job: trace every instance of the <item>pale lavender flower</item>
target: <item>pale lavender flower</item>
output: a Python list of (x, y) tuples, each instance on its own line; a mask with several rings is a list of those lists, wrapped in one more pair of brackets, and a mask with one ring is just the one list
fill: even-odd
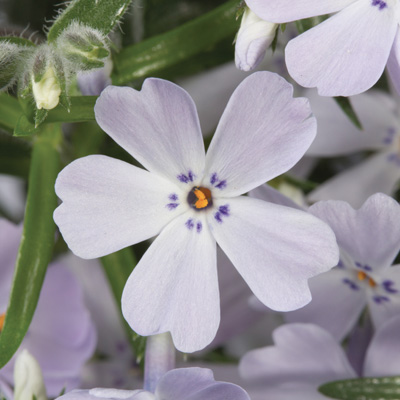
[(400, 250), (400, 205), (393, 199), (383, 194), (377, 193), (369, 198), (359, 210), (355, 210), (345, 202), (339, 201), (321, 201), (310, 207), (308, 211), (330, 225), (335, 233), (341, 252), (341, 258), (337, 267), (328, 272), (310, 280), (310, 286), (313, 300), (302, 309), (286, 314), (286, 319), (291, 322), (310, 322), (318, 324), (329, 331), (336, 339), (342, 339), (355, 325), (362, 311), (367, 305), (371, 314), (373, 325), (377, 328), (394, 316), (400, 314), (400, 265), (390, 266)]
[(211, 370), (203, 368), (183, 368), (168, 371), (158, 382), (154, 392), (142, 390), (125, 390), (98, 388), (87, 390), (75, 390), (60, 397), (57, 399), (70, 400), (89, 400), (106, 399), (111, 400), (115, 399), (134, 400), (200, 400), (204, 399), (213, 400), (250, 400), (246, 392), (238, 386), (230, 383), (215, 381)]
[(9, 385), (3, 380), (0, 377), (0, 397), (2, 397), (6, 399), (7, 400), (13, 400), (13, 392)]
[(360, 207), (368, 197), (377, 192), (381, 192), (389, 195), (393, 194), (397, 183), (400, 179), (400, 120), (398, 112), (399, 103), (391, 96), (385, 93), (377, 91), (372, 91), (355, 96), (351, 98), (351, 103), (361, 122), (364, 130), (359, 130), (344, 114), (334, 100), (318, 96), (315, 91), (307, 90), (304, 94), (310, 101), (314, 114), (318, 121), (318, 133), (316, 139), (309, 148), (306, 154), (310, 156), (329, 157), (345, 155), (363, 150), (373, 150), (377, 152), (364, 160), (329, 179), (310, 193), (308, 199), (312, 201), (335, 199), (348, 201), (353, 207)]
[[(85, 306), (82, 291), (78, 283), (70, 271), (63, 265), (57, 262), (49, 265), (35, 313), (28, 331), (19, 349), (12, 359), (0, 370), (0, 378), (11, 384), (13, 383), (13, 373), (15, 361), (19, 354), (26, 348), (36, 359), (42, 370), (48, 395), (53, 397), (59, 394), (63, 387), (74, 388), (79, 384), (79, 376), (81, 367), (93, 354), (96, 342), (96, 333), (88, 311)], [(11, 286), (17, 252), (22, 232), (22, 226), (16, 226), (5, 220), (0, 220), (0, 316), (4, 316), (6, 312)]]
[[(317, 87), (320, 95), (327, 96), (350, 96), (366, 91), (376, 83), (382, 74), (390, 57), (389, 70), (395, 82), (400, 76), (399, 21), (400, 3), (396, 0), (295, 0), (281, 0), (277, 1), (269, 0), (246, 0), (247, 5), (260, 17), (267, 21), (279, 23), (284, 23), (314, 16), (335, 13), (332, 17), (289, 42), (286, 48), (286, 62), (290, 75), (301, 85), (307, 87)], [(400, 86), (400, 82), (396, 82), (396, 86)]]
[(75, 254), (83, 258), (100, 257), (159, 234), (128, 279), (122, 297), (123, 314), (133, 330), (144, 336), (170, 331), (176, 347), (181, 351), (190, 352), (201, 349), (211, 342), (216, 333), (220, 321), (216, 260), (216, 242), (221, 247), (258, 298), (272, 308), (285, 311), (304, 306), (311, 298), (307, 283), (309, 278), (327, 270), (338, 261), (338, 251), (333, 233), (327, 225), (309, 214), (245, 197), (240, 195), (286, 171), (300, 159), (314, 138), (316, 126), (306, 99), (292, 99), (292, 87), (282, 78), (269, 72), (259, 72), (252, 75), (242, 82), (233, 94), (221, 119), (206, 156), (195, 105), (186, 92), (172, 83), (158, 79), (146, 79), (140, 92), (128, 87), (109, 87), (104, 90), (95, 107), (96, 121), (113, 139), (139, 161), (148, 171), (106, 156), (94, 155), (74, 161), (61, 172), (56, 183), (56, 192), (63, 202), (55, 211), (54, 217), (66, 241)]
[[(351, 366), (342, 348), (329, 333), (317, 325), (296, 323), (284, 325), (275, 330), (273, 336), (275, 345), (250, 351), (240, 360), (239, 369), (242, 377), (248, 381), (244, 385), (253, 400), (263, 400), (267, 398), (281, 400), (291, 400), (295, 398), (301, 400), (322, 400), (327, 398), (316, 390), (322, 384), (336, 380), (356, 378), (357, 374)], [(395, 317), (383, 324), (375, 334), (367, 350), (361, 376), (366, 377), (374, 377), (396, 375), (400, 375), (400, 365), (398, 355), (400, 351), (400, 338), (398, 334), (400, 327), (400, 317)]]
[(249, 71), (257, 67), (263, 59), (267, 49), (271, 44), (273, 42), (278, 24), (265, 21), (260, 18), (248, 8), (246, 7), (241, 21), (241, 25), (237, 35), (235, 46), (235, 63), (238, 69), (245, 71)]

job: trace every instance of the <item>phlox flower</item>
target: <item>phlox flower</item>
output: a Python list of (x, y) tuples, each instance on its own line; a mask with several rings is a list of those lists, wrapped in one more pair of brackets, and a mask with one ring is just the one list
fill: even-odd
[[(343, 349), (329, 333), (317, 325), (309, 324), (295, 323), (281, 326), (276, 329), (273, 334), (275, 345), (253, 350), (247, 353), (241, 360), (239, 366), (240, 375), (248, 382), (244, 385), (253, 400), (272, 398), (282, 400), (290, 400), (294, 398), (301, 400), (322, 400), (327, 398), (316, 390), (322, 384), (336, 380), (357, 378), (359, 374), (354, 370), (345, 354)], [(367, 349), (360, 377), (373, 377), (398, 375), (400, 371), (398, 355), (400, 348), (400, 338), (398, 334), (400, 327), (400, 319), (397, 315), (380, 327), (373, 337)]]
[(216, 400), (232, 399), (233, 400), (250, 400), (246, 392), (238, 386), (230, 383), (215, 381), (211, 370), (203, 368), (182, 368), (180, 369), (174, 369), (169, 371), (161, 377), (156, 386), (154, 392), (143, 390), (122, 390), (114, 389), (96, 388), (89, 390), (75, 390), (58, 398), (64, 400), (92, 400), (103, 399), (112, 400), (116, 399), (133, 400), (199, 400), (203, 399)]
[(123, 87), (108, 87), (102, 93), (95, 106), (96, 119), (102, 129), (148, 170), (142, 169), (122, 161), (99, 155), (93, 155), (74, 161), (59, 174), (56, 184), (56, 192), (63, 202), (55, 211), (54, 218), (65, 240), (74, 253), (83, 258), (96, 258), (158, 235), (129, 277), (122, 296), (122, 309), (125, 318), (135, 332), (145, 336), (170, 331), (176, 347), (185, 353), (201, 349), (211, 342), (216, 333), (220, 319), (216, 261), (216, 242), (222, 248), (257, 297), (271, 308), (287, 311), (303, 306), (311, 299), (307, 283), (310, 277), (327, 270), (338, 261), (338, 251), (333, 233), (327, 225), (309, 214), (246, 197), (240, 195), (288, 170), (300, 159), (314, 138), (316, 126), (306, 99), (292, 97), (293, 87), (282, 78), (269, 72), (259, 72), (252, 75), (241, 83), (233, 94), (221, 119), (206, 156), (195, 105), (186, 92), (172, 83), (158, 79), (146, 79), (141, 91)]
[[(64, 387), (71, 389), (78, 386), (82, 366), (92, 355), (95, 349), (96, 341), (96, 332), (88, 311), (84, 303), (82, 290), (78, 282), (65, 265), (59, 262), (54, 262), (49, 265), (35, 313), (28, 331), (20, 347), (14, 356), (0, 371), (0, 378), (12, 385), (13, 383), (14, 366), (19, 354), (26, 349), (33, 355), (38, 362), (42, 370), (48, 396), (53, 397), (57, 396)], [(11, 287), (15, 261), (22, 232), (22, 225), (17, 226), (5, 220), (0, 220), (0, 332), (2, 327), (7, 307)]]
[(326, 273), (311, 279), (310, 286), (313, 300), (302, 309), (286, 314), (286, 320), (293, 322), (310, 322), (315, 323), (323, 327), (333, 334), (336, 338), (341, 339), (354, 327), (363, 309), (368, 306), (375, 328), (377, 328), (390, 318), (400, 313), (400, 265), (390, 266), (400, 250), (400, 205), (393, 199), (383, 194), (378, 193), (370, 197), (359, 210), (355, 210), (347, 203), (340, 201), (321, 201), (310, 207), (308, 211), (330, 225), (334, 231), (341, 251), (341, 258), (337, 267)]
[(400, 3), (396, 0), (298, 0), (294, 2), (290, 0), (246, 0), (247, 5), (261, 18), (267, 21), (278, 23), (283, 23), (324, 14), (336, 13), (324, 22), (309, 30), (289, 42), (286, 48), (286, 62), (289, 73), (300, 85), (307, 87), (317, 87), (320, 95), (327, 96), (350, 96), (366, 91), (376, 83), (382, 74), (387, 63), (396, 86), (400, 88), (400, 46), (398, 28), (400, 20)]
[(372, 150), (376, 152), (357, 164), (340, 172), (320, 185), (308, 195), (308, 200), (313, 201), (334, 199), (347, 201), (354, 207), (360, 207), (368, 197), (377, 192), (381, 192), (389, 195), (393, 194), (397, 183), (400, 179), (400, 120), (398, 112), (399, 103), (391, 96), (385, 93), (375, 90), (352, 97), (351, 103), (361, 122), (363, 129), (358, 129), (344, 114), (334, 100), (318, 96), (314, 90), (307, 90), (304, 94), (310, 101), (314, 114), (318, 121), (318, 133), (316, 139), (307, 151), (306, 156), (329, 157), (346, 155), (359, 151)]

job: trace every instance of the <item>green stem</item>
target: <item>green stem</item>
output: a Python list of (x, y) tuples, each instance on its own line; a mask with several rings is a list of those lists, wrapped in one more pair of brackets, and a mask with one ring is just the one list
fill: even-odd
[(43, 127), (34, 141), (30, 168), (28, 193), (23, 232), (16, 263), (12, 287), (4, 325), (0, 338), (0, 368), (4, 366), (11, 358), (21, 343), (30, 325), (39, 297), (47, 266), (51, 258), (54, 241), (55, 227), (53, 220), (53, 212), (57, 204), (57, 200), (54, 190), (55, 179), (60, 168), (59, 154), (57, 149), (61, 136), (60, 126), (48, 124)]

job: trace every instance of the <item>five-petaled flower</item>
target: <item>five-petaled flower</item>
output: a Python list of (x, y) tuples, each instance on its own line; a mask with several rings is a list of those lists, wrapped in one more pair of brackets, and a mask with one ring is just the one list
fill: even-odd
[(95, 106), (96, 121), (113, 139), (148, 170), (139, 168), (119, 160), (100, 155), (93, 155), (74, 161), (61, 172), (56, 183), (56, 192), (63, 202), (53, 215), (67, 243), (74, 253), (84, 258), (100, 257), (159, 234), (142, 258), (127, 281), (122, 298), (123, 313), (130, 326), (141, 335), (151, 335), (170, 330), (176, 347), (181, 351), (190, 352), (201, 349), (213, 340), (219, 324), (219, 300), (216, 263), (216, 242), (222, 248), (255, 294), (264, 304), (276, 310), (287, 311), (302, 307), (311, 300), (307, 279), (327, 270), (338, 262), (338, 249), (333, 232), (327, 225), (315, 217), (304, 212), (246, 197), (241, 195), (288, 170), (300, 159), (315, 137), (317, 127), (306, 98), (292, 98), (293, 88), (283, 78), (268, 72), (260, 72), (252, 75), (242, 82), (233, 94), (221, 119), (206, 156), (195, 105), (186, 92), (174, 84), (160, 79), (146, 79), (141, 91), (125, 87), (109, 87), (104, 90)]
[(292, 40), (288, 43), (285, 53), (287, 67), (291, 77), (304, 87), (317, 87), (320, 95), (327, 96), (351, 96), (368, 90), (377, 82), (387, 65), (394, 84), (400, 93), (400, 45), (399, 20), (400, 4), (398, 0), (280, 0), (246, 0), (247, 5), (262, 19), (277, 23), (284, 23), (314, 16), (337, 13), (325, 21)]

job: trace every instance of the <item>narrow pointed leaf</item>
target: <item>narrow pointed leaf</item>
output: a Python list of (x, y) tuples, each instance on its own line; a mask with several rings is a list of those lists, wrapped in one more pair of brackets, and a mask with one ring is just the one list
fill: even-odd
[(48, 32), (48, 41), (52, 43), (71, 22), (79, 22), (87, 26), (100, 30), (102, 33), (107, 34), (111, 32), (111, 31), (122, 16), (130, 4), (131, 0), (73, 0), (57, 19)]
[(352, 106), (350, 101), (349, 98), (345, 97), (334, 97), (335, 100), (344, 113), (345, 113), (350, 120), (358, 129), (362, 130), (363, 128), (361, 122), (358, 117)]
[(94, 107), (97, 97), (95, 96), (73, 96), (69, 98), (70, 107), (70, 111), (61, 104), (60, 104), (54, 109), (49, 111), (48, 115), (45, 122), (78, 122), (93, 121), (95, 120), (94, 111)]
[(329, 382), (319, 387), (319, 391), (326, 396), (337, 399), (348, 400), (400, 400), (400, 376), (394, 376), (392, 377), (368, 378), (353, 379)]
[(31, 47), (35, 47), (36, 45), (31, 40), (23, 38), (24, 37), (11, 36), (7, 36), (5, 37), (0, 37), (0, 42), (6, 42), (19, 45), (20, 46)]
[[(101, 258), (101, 261), (115, 298), (118, 305), (121, 311), (121, 302), (122, 292), (128, 278), (137, 262), (133, 252), (130, 248), (126, 248)], [(126, 322), (124, 324), (130, 344), (138, 362), (140, 362), (143, 357), (145, 349), (145, 338), (135, 333)]]
[(159, 76), (159, 72), (178, 64), (196, 55), (208, 50), (224, 39), (231, 38), (232, 42), (239, 27), (240, 21), (236, 20), (236, 13), (239, 2), (235, 0), (230, 0), (224, 4), (196, 19), (165, 33), (150, 38), (121, 50), (115, 57), (114, 64), (113, 84), (122, 85), (137, 79), (155, 75)]
[(3, 329), (0, 336), (0, 369), (4, 366), (11, 358), (21, 343), (28, 329), (34, 313), (39, 297), (47, 266), (51, 258), (54, 240), (55, 228), (52, 215), (57, 204), (57, 200), (54, 190), (55, 179), (60, 169), (59, 155), (56, 149), (61, 137), (61, 128), (57, 125), (45, 125), (36, 139), (34, 143), (29, 178), (28, 194), (25, 215), (23, 233), (18, 253), (10, 297)]
[(5, 93), (0, 93), (0, 127), (6, 131), (12, 134), (14, 130), (18, 120), (22, 112), (21, 106), (16, 98), (9, 95)]

